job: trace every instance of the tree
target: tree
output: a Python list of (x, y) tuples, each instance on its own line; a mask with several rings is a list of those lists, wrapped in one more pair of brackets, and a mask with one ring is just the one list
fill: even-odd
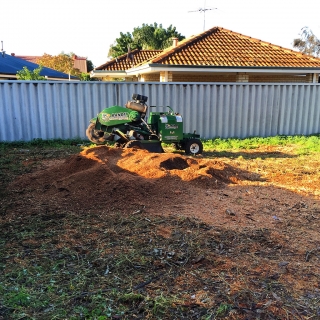
[(172, 45), (172, 38), (177, 37), (179, 41), (186, 38), (176, 31), (176, 28), (171, 25), (166, 29), (163, 28), (161, 23), (158, 27), (157, 23), (154, 23), (154, 25), (148, 25), (144, 24), (140, 27), (134, 28), (133, 35), (134, 39), (142, 46), (142, 49), (147, 49), (162, 50)]
[(40, 75), (40, 73), (43, 67), (40, 64), (40, 66), (32, 71), (27, 68), (28, 67), (23, 67), (23, 69), (19, 71), (18, 71), (16, 75), (18, 80), (47, 80), (46, 77)]
[(129, 32), (125, 33), (120, 32), (120, 37), (116, 39), (114, 45), (111, 45), (108, 55), (110, 57), (115, 58), (128, 52), (129, 47), (130, 50), (139, 49), (162, 50), (166, 48), (171, 46), (172, 42), (172, 38), (175, 37), (180, 41), (184, 39), (184, 36), (177, 32), (176, 28), (171, 25), (166, 29), (163, 28), (161, 24), (154, 23), (153, 25), (144, 24), (140, 27), (135, 27), (131, 35)]
[(78, 77), (79, 77), (80, 81), (97, 81), (97, 79), (95, 78), (91, 78), (89, 73), (85, 73), (83, 72), (81, 73), (80, 73)]
[(294, 39), (293, 43), (293, 47), (298, 49), (300, 52), (318, 57), (320, 54), (320, 41), (308, 27), (305, 27), (301, 29), (301, 31), (300, 38)]
[(128, 52), (128, 48), (133, 49), (141, 49), (141, 48), (138, 44), (134, 42), (133, 36), (129, 32), (125, 33), (120, 32), (120, 37), (116, 38), (115, 42), (113, 46), (111, 44), (109, 51), (108, 56), (114, 58), (118, 57), (119, 56)]
[(92, 61), (87, 59), (86, 61), (87, 69), (88, 72), (92, 71), (94, 69), (94, 65)]
[(73, 53), (68, 54), (62, 53), (56, 56), (53, 56), (45, 53), (42, 57), (37, 60), (37, 63), (49, 68), (68, 74), (75, 76), (80, 76), (78, 75), (82, 72), (74, 67)]

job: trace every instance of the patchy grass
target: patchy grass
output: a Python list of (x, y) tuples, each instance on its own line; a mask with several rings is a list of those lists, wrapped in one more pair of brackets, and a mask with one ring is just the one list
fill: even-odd
[[(118, 212), (111, 212), (93, 208), (89, 211), (58, 211), (39, 209), (31, 214), (23, 211), (23, 207), (16, 208), (16, 215), (7, 217), (5, 208), (15, 203), (6, 197), (5, 187), (18, 175), (30, 172), (40, 167), (43, 161), (64, 158), (81, 150), (80, 141), (36, 141), (28, 144), (0, 144), (1, 203), (0, 256), (0, 319), (130, 319), (320, 319), (320, 276), (319, 272), (320, 248), (318, 244), (310, 248), (289, 246), (286, 240), (293, 232), (299, 231), (299, 225), (293, 220), (282, 230), (265, 228), (237, 230), (211, 226), (193, 219), (174, 216), (150, 216), (141, 209), (128, 216)], [(292, 175), (293, 179), (303, 176), (319, 179), (319, 156), (317, 144), (320, 137), (292, 138), (280, 137), (278, 143), (256, 139), (243, 142), (222, 141), (213, 145), (205, 143), (205, 157), (219, 157), (233, 165), (267, 176), (280, 169), (284, 175)], [(319, 230), (320, 211), (302, 208), (311, 229)], [(300, 214), (299, 208), (288, 208), (288, 213)], [(94, 203), (99, 199), (87, 199)]]
[(210, 152), (214, 151), (219, 152), (237, 152), (241, 151), (254, 149), (262, 147), (270, 147), (274, 146), (281, 147), (285, 146), (287, 147), (291, 146), (298, 154), (307, 154), (316, 153), (320, 152), (320, 135), (312, 135), (310, 136), (278, 136), (265, 138), (253, 137), (255, 138), (237, 139), (220, 139), (220, 138), (209, 140), (204, 140), (204, 150)]
[[(18, 221), (6, 222), (1, 228), (1, 260), (0, 311), (4, 319), (82, 319), (139, 318), (160, 319), (164, 318), (187, 319), (206, 319), (221, 318), (246, 319), (250, 318), (283, 319), (318, 318), (320, 293), (311, 289), (309, 293), (300, 292), (286, 277), (287, 267), (296, 268), (298, 278), (304, 272), (306, 282), (320, 276), (309, 272), (305, 258), (284, 244), (279, 245), (278, 240), (268, 229), (250, 230), (240, 232), (210, 227), (197, 221), (174, 217), (165, 218), (159, 217), (150, 219), (144, 212), (125, 217), (118, 213), (105, 215), (101, 213), (47, 212)], [(165, 238), (157, 234), (158, 228), (171, 228), (171, 236)], [(320, 252), (309, 252), (309, 260)]]

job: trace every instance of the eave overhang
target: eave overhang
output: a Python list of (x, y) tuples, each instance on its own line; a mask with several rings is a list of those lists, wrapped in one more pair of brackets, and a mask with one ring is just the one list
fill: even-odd
[(320, 67), (265, 67), (251, 66), (247, 67), (239, 66), (195, 66), (175, 65), (153, 64), (145, 64), (128, 70), (125, 72), (129, 75), (132, 75), (146, 73), (151, 73), (163, 71), (178, 72), (190, 72), (213, 73), (223, 73), (227, 72), (232, 73), (244, 72), (249, 73), (287, 73), (291, 74), (298, 73), (320, 73)]
[(98, 70), (93, 70), (90, 74), (91, 77), (129, 77), (138, 76), (142, 74), (146, 74), (164, 72), (194, 73), (255, 73), (266, 74), (270, 73), (275, 74), (307, 74), (320, 73), (320, 67), (273, 67), (243, 66), (196, 66), (176, 65), (172, 65), (158, 64), (153, 63), (149, 64), (146, 64), (139, 66), (126, 70), (120, 71)]
[(128, 76), (126, 71), (124, 69), (123, 71), (121, 70), (112, 71), (108, 70), (93, 70), (90, 72), (90, 76), (91, 78), (100, 77), (108, 77), (108, 76), (112, 78), (123, 78)]

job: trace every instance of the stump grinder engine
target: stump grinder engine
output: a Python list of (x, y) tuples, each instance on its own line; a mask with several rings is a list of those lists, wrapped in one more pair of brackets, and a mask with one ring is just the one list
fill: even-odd
[(184, 150), (186, 154), (201, 154), (203, 150), (203, 146), (199, 135), (195, 133), (183, 133), (183, 120), (181, 115), (176, 113), (168, 106), (169, 111), (163, 112), (151, 112), (146, 122), (146, 116), (148, 108), (147, 102), (148, 97), (138, 94), (133, 94), (131, 101), (128, 101), (125, 107), (119, 106), (112, 106), (104, 109), (98, 114), (96, 118), (91, 119), (90, 124), (86, 130), (86, 134), (90, 141), (96, 144), (100, 144), (113, 143), (116, 147), (129, 148), (145, 149), (151, 152), (161, 153), (163, 150), (161, 143), (171, 144), (178, 150)]

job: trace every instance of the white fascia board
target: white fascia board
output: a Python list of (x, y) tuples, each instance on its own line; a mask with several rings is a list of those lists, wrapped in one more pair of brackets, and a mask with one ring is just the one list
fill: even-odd
[(162, 65), (158, 67), (150, 67), (150, 65), (148, 64), (140, 66), (139, 67), (133, 68), (126, 70), (127, 75), (129, 75), (134, 76), (134, 75), (150, 73), (155, 72), (166, 71), (164, 66)]
[(272, 67), (210, 67), (192, 66), (188, 67), (182, 66), (174, 66), (150, 64), (146, 64), (138, 67), (130, 69), (126, 71), (127, 75), (135, 75), (149, 73), (164, 71), (179, 72), (189, 72), (195, 73), (199, 72), (206, 73), (239, 73), (237, 72), (245, 73), (276, 73), (301, 74), (320, 73), (320, 68), (300, 68)]
[(0, 74), (0, 78), (17, 78), (17, 76), (12, 74)]
[(126, 71), (117, 71), (99, 70), (92, 70), (90, 73), (90, 77), (106, 77), (108, 76), (117, 78), (118, 77), (125, 77), (126, 75)]

